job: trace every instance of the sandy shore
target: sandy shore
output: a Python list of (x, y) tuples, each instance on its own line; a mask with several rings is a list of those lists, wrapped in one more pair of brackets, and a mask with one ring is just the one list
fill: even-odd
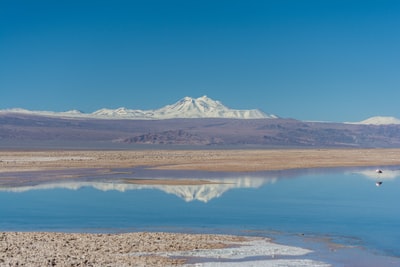
[(281, 150), (152, 150), (130, 151), (0, 151), (0, 172), (32, 171), (73, 168), (128, 168), (140, 166), (150, 166), (157, 169), (174, 170), (235, 171), (240, 172), (276, 170), (303, 168), (361, 166), (373, 166), (400, 165), (400, 149), (323, 149), (319, 150), (307, 149), (283, 149)]
[[(263, 257), (254, 262), (257, 266), (294, 266), (307, 264), (302, 266), (327, 266), (329, 265), (302, 257), (312, 252), (306, 249), (275, 244), (264, 238), (239, 237), (226, 235), (187, 234), (163, 233), (150, 233), (146, 232), (118, 234), (86, 234), (64, 233), (18, 232), (2, 232), (0, 236), (0, 266), (173, 266), (186, 264), (191, 265), (195, 264), (194, 258), (208, 266), (216, 266), (221, 259), (230, 259), (232, 265), (236, 261), (240, 266), (242, 257)], [(283, 258), (287, 256), (296, 256), (300, 257), (293, 260)]]

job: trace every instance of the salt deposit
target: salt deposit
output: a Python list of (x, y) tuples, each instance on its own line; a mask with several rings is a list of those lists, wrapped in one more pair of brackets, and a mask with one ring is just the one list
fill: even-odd
[[(314, 251), (298, 247), (276, 244), (265, 238), (251, 238), (247, 241), (237, 242), (224, 242), (229, 246), (225, 248), (213, 249), (198, 249), (186, 251), (162, 252), (156, 253), (157, 256), (172, 258), (184, 258), (193, 259), (198, 263), (187, 264), (183, 266), (200, 266), (204, 267), (231, 266), (294, 266), (323, 267), (330, 266), (329, 264), (312, 260), (306, 258), (306, 255)], [(149, 256), (149, 253), (135, 253), (134, 256)]]

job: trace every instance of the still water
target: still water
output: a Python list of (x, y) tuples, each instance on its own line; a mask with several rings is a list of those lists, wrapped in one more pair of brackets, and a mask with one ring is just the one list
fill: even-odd
[[(323, 169), (254, 173), (238, 174), (229, 173), (183, 172), (160, 172), (143, 169), (103, 171), (74, 170), (67, 173), (57, 172), (14, 174), (12, 178), (0, 173), (0, 231), (34, 231), (113, 232), (136, 231), (146, 229), (157, 229), (162, 230), (175, 229), (188, 231), (237, 233), (241, 231), (280, 232), (302, 235), (324, 236), (332, 238), (344, 238), (349, 245), (361, 246), (386, 255), (400, 257), (400, 167), (383, 168), (383, 174), (376, 173), (375, 168), (333, 169)], [(177, 184), (166, 183), (173, 178), (183, 181)], [(148, 183), (147, 179), (157, 179), (161, 182)], [(375, 186), (377, 181), (383, 182), (381, 186)], [(56, 181), (56, 177), (67, 177)]]

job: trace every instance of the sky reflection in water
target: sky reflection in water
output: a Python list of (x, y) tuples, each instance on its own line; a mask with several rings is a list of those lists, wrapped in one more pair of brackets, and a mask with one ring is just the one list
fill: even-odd
[[(251, 174), (232, 174), (157, 172), (145, 170), (103, 175), (90, 174), (80, 179), (35, 183), (34, 178), (28, 183), (0, 186), (0, 230), (47, 231), (128, 231), (142, 228), (165, 227), (206, 229), (229, 229), (233, 232), (240, 230), (280, 231), (284, 232), (348, 237), (366, 246), (393, 255), (400, 256), (396, 245), (400, 243), (400, 214), (398, 206), (400, 196), (398, 192), (400, 180), (400, 170), (396, 167), (384, 169), (382, 174), (376, 174), (375, 168), (285, 171)], [(175, 177), (186, 180), (201, 179), (210, 181), (215, 184), (191, 185), (163, 185), (159, 184), (147, 185), (126, 183), (131, 179), (161, 178), (169, 179)], [(384, 181), (380, 187), (375, 186), (375, 181)]]

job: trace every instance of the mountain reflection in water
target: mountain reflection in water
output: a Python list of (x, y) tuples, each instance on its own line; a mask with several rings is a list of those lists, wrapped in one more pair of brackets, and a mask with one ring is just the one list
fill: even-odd
[[(62, 189), (77, 190), (86, 187), (90, 187), (102, 191), (117, 190), (115, 191), (125, 192), (129, 190), (141, 190), (145, 189), (158, 190), (162, 191), (166, 193), (175, 195), (188, 202), (196, 200), (206, 203), (211, 200), (219, 197), (229, 190), (240, 188), (258, 188), (268, 183), (272, 183), (276, 182), (277, 178), (245, 177), (237, 177), (235, 178), (215, 178), (200, 180), (203, 181), (199, 183), (194, 183), (194, 179), (188, 180), (177, 179), (173, 184), (164, 184), (168, 179), (162, 179), (158, 178), (153, 180), (152, 184), (145, 184), (148, 179), (144, 180), (138, 180), (137, 184), (135, 179), (129, 180), (128, 179), (111, 181), (110, 180), (100, 181), (76, 181), (60, 182), (46, 183), (34, 185), (9, 187), (5, 188), (0, 188), (0, 191), (17, 192), (24, 192), (34, 190), (43, 190)], [(191, 180), (194, 184), (190, 184)]]
[[(330, 173), (343, 172), (347, 175), (357, 175), (377, 182), (392, 181), (400, 176), (400, 171), (395, 167), (385, 169), (382, 173), (376, 173), (373, 167), (366, 167), (362, 168), (357, 168), (307, 169), (263, 172), (257, 173), (251, 173), (247, 175), (231, 173), (221, 173), (222, 178), (218, 178), (218, 174), (205, 173), (202, 177), (201, 173), (187, 174), (187, 172), (165, 172), (168, 174), (163, 177), (163, 172), (155, 171), (143, 170), (136, 172), (129, 171), (129, 172), (110, 171), (98, 170), (97, 173), (92, 170), (88, 171), (79, 178), (63, 179), (56, 178), (60, 173), (50, 171), (46, 172), (32, 173), (32, 177), (38, 178), (26, 179), (27, 174), (22, 174), (25, 178), (24, 182), (8, 184), (0, 184), (0, 192), (25, 192), (35, 190), (48, 190), (59, 189), (78, 190), (84, 188), (92, 188), (101, 191), (115, 191), (124, 192), (134, 190), (159, 190), (168, 194), (175, 195), (187, 202), (198, 201), (206, 203), (213, 199), (221, 197), (226, 192), (230, 190), (248, 188), (259, 188), (267, 184), (274, 184), (280, 179), (294, 177), (298, 177), (304, 175), (314, 175), (324, 173)], [(39, 176), (46, 177), (55, 177), (42, 180)], [(60, 176), (66, 176), (65, 172)], [(75, 169), (72, 173), (76, 173)], [(14, 179), (18, 180), (18, 176)]]
[[(400, 257), (398, 246), (400, 239), (400, 215), (398, 211), (400, 179), (400, 170), (398, 166), (389, 167), (379, 166), (383, 173), (377, 174), (375, 166), (360, 168), (341, 168), (277, 171), (250, 173), (228, 173), (148, 170), (149, 169), (87, 170), (72, 170), (6, 174), (0, 173), (0, 226), (0, 230), (15, 231), (106, 231), (115, 232), (158, 228), (201, 229), (205, 232), (221, 229), (235, 233), (242, 230), (267, 231), (278, 231), (308, 236), (317, 234), (331, 237), (346, 237), (351, 246), (365, 246), (385, 254)], [(384, 181), (381, 187), (374, 186), (377, 181)]]
[(389, 169), (382, 171), (379, 173), (374, 172), (369, 169), (368, 170), (356, 171), (351, 172), (354, 174), (359, 174), (365, 177), (366, 178), (373, 180), (387, 181), (391, 180), (395, 180), (396, 178), (400, 177), (400, 170), (393, 170)]

